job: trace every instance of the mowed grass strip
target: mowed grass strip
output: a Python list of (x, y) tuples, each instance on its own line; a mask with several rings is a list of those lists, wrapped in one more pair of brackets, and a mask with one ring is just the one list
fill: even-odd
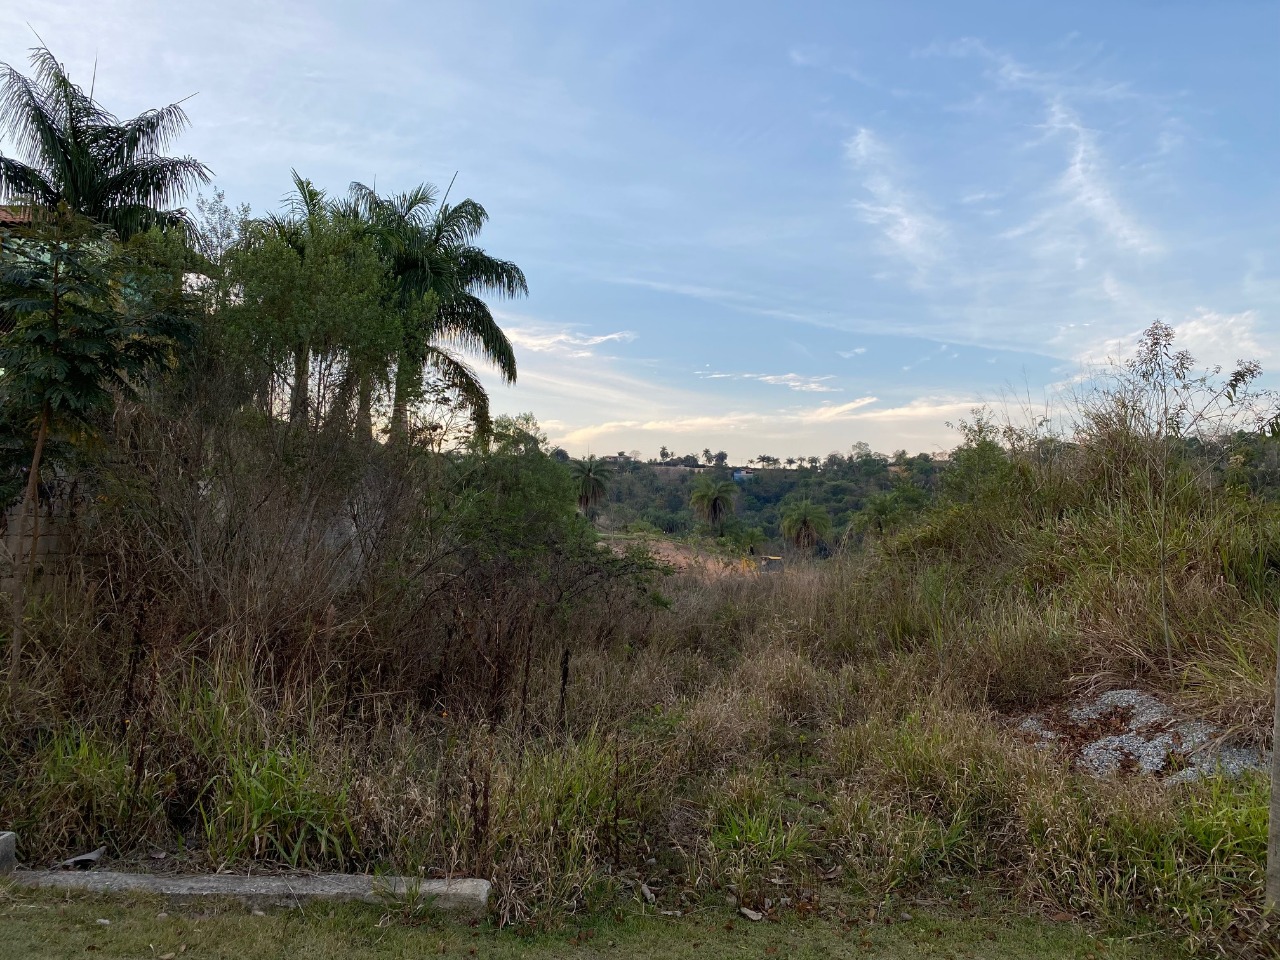
[(176, 906), (151, 898), (85, 896), (66, 898), (47, 893), (0, 892), (0, 959), (49, 960), (56, 958), (235, 958), (239, 960), (304, 957), (310, 960), (382, 960), (386, 958), (485, 957), (497, 960), (611, 957), (624, 958), (836, 958), (1022, 960), (1102, 960), (1154, 960), (1168, 955), (1167, 947), (1105, 937), (1074, 923), (1054, 923), (995, 907), (977, 916), (918, 910), (889, 922), (843, 922), (823, 918), (752, 923), (725, 907), (676, 919), (635, 913), (529, 936), (484, 925), (469, 926), (438, 920), (405, 924), (400, 914), (362, 905), (310, 906), (303, 910), (275, 910), (259, 916), (232, 902)]

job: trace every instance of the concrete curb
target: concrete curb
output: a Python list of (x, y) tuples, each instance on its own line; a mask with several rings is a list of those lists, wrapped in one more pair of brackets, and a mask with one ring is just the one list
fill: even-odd
[(120, 873), (108, 871), (21, 871), (12, 873), (10, 879), (19, 886), (96, 893), (145, 893), (180, 900), (220, 897), (238, 899), (253, 907), (279, 906), (292, 907), (311, 901), (358, 901), (381, 904), (415, 901), (429, 903), (436, 909), (471, 918), (481, 918), (487, 911), (492, 884), (482, 879), (421, 880), (412, 878), (333, 874), (313, 876), (238, 876), (232, 875), (170, 876)]
[(15, 871), (17, 863), (16, 858), (16, 834), (8, 831), (0, 831), (0, 876), (6, 876), (11, 874)]

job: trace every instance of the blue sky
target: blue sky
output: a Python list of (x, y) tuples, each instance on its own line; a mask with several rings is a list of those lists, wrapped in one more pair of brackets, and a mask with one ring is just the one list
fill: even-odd
[(483, 202), (492, 216), (484, 245), (526, 269), (532, 296), (498, 306), (521, 365), (515, 388), (489, 381), (498, 411), (530, 411), (572, 452), (727, 449), (733, 457), (823, 455), (863, 439), (878, 449), (940, 450), (956, 442), (946, 426), (978, 403), (1052, 405), (1084, 365), (1126, 352), (1136, 333), (1157, 317), (1175, 325), (1185, 345), (1205, 361), (1280, 363), (1280, 182), (1277, 178), (1280, 8), (1276, 2), (870, 3), (416, 3), (169, 3), (0, 0), (0, 61), (23, 63), (33, 27), (84, 84), (96, 66), (99, 99), (120, 115), (186, 96), (193, 125), (179, 146), (210, 164), (229, 199), (271, 210), (287, 190), (290, 167), (337, 192), (354, 179), (397, 190), (428, 180)]

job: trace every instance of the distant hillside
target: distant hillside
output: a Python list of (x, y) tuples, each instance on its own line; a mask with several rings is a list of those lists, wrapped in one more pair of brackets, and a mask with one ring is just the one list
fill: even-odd
[(689, 505), (693, 486), (701, 475), (737, 480), (736, 515), (727, 528), (727, 535), (761, 543), (781, 540), (781, 513), (787, 503), (806, 499), (826, 510), (833, 520), (834, 536), (843, 534), (869, 506), (886, 516), (927, 503), (936, 491), (947, 461), (924, 454), (909, 456), (902, 452), (891, 458), (865, 449), (847, 457), (837, 454), (791, 466), (781, 465), (734, 467), (730, 465), (690, 467), (683, 459), (664, 463), (612, 458), (613, 473), (599, 515), (599, 524), (605, 530), (654, 529), (675, 537), (695, 533), (704, 526)]
[[(652, 530), (679, 537), (708, 531), (689, 504), (693, 486), (701, 476), (735, 480), (739, 488), (734, 518), (726, 525), (726, 536), (743, 544), (781, 544), (781, 513), (789, 503), (806, 499), (827, 511), (832, 521), (832, 541), (867, 532), (888, 532), (916, 516), (941, 490), (943, 477), (952, 464), (948, 456), (908, 455), (902, 450), (890, 457), (858, 445), (848, 457), (834, 452), (822, 460), (812, 457), (787, 465), (771, 457), (734, 467), (720, 455), (720, 465), (700, 463), (691, 455), (659, 462), (620, 456), (606, 458), (612, 474), (596, 520), (605, 531)], [(1258, 436), (1240, 432), (1230, 441), (1234, 456), (1216, 467), (1225, 481), (1269, 500), (1280, 500), (1280, 447)]]

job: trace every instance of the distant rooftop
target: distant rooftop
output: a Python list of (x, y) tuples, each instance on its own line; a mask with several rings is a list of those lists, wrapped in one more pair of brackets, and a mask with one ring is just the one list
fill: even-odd
[(30, 213), (22, 207), (14, 205), (0, 205), (0, 225), (18, 225), (30, 222)]

